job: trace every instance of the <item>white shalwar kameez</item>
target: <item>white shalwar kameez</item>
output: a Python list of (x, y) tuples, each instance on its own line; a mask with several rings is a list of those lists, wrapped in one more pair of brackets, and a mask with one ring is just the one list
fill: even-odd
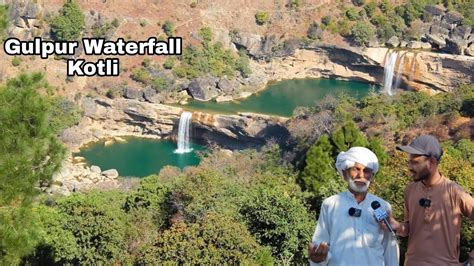
[[(310, 260), (310, 265), (345, 266), (398, 266), (399, 256), (399, 251), (397, 241), (390, 231), (381, 229), (374, 217), (374, 211), (371, 206), (371, 203), (376, 200), (387, 210), (390, 210), (390, 205), (380, 198), (367, 192), (366, 198), (362, 202), (358, 203), (352, 193), (348, 190), (332, 196), (323, 201), (319, 218), (312, 240), (316, 246), (323, 241), (329, 243), (329, 250), (327, 259), (320, 263), (315, 263)], [(351, 217), (348, 212), (351, 207), (363, 210), (360, 217)]]

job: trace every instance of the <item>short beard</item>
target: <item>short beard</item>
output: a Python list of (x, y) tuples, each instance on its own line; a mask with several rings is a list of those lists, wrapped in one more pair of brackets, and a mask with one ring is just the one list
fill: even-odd
[(355, 181), (350, 178), (345, 179), (348, 181), (349, 187), (349, 188), (355, 192), (359, 193), (363, 193), (367, 192), (368, 189), (370, 185), (370, 181), (367, 181), (365, 185), (362, 187), (358, 186), (355, 182)]

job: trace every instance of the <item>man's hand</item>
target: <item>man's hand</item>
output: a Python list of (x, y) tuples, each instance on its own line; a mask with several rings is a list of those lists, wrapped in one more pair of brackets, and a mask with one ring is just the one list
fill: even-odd
[[(392, 228), (395, 232), (401, 227), (400, 223), (394, 218), (393, 217), (391, 212), (388, 212), (389, 217), (388, 218), (387, 220), (389, 221)], [(379, 224), (380, 228), (384, 230), (388, 230), (388, 229), (386, 225), (383, 220), (379, 222)]]
[(311, 242), (308, 245), (308, 254), (310, 259), (314, 262), (319, 263), (325, 261), (327, 257), (329, 249), (329, 245), (325, 242), (321, 242), (320, 244), (316, 246)]

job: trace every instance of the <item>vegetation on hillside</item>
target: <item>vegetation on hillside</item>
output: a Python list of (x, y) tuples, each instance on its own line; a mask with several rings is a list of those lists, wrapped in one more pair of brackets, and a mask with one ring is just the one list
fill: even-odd
[(0, 42), (2, 42), (6, 39), (7, 35), (6, 31), (9, 21), (8, 11), (8, 7), (4, 5), (0, 5)]
[(0, 147), (0, 237), (0, 263), (5, 264), (16, 264), (22, 256), (31, 253), (40, 238), (37, 213), (31, 211), (31, 204), (38, 193), (38, 187), (40, 183), (48, 183), (51, 179), (53, 173), (58, 170), (65, 154), (65, 149), (56, 137), (60, 130), (77, 123), (80, 114), (75, 106), (68, 104), (66, 100), (48, 96), (50, 89), (41, 73), (36, 73), (29, 75), (23, 74), (14, 79), (10, 79), (4, 86), (0, 87)]
[(51, 30), (52, 36), (55, 40), (60, 41), (69, 41), (78, 40), (85, 26), (85, 17), (80, 7), (75, 0), (66, 1), (60, 10), (58, 16), (54, 17), (51, 23)]

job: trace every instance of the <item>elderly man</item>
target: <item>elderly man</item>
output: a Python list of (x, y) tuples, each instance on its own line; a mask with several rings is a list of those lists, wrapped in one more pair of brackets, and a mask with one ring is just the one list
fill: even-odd
[(370, 184), (379, 167), (376, 155), (368, 149), (363, 147), (354, 147), (345, 152), (341, 152), (337, 157), (336, 167), (338, 172), (348, 183), (348, 190), (332, 196), (324, 200), (322, 204), (318, 222), (311, 243), (307, 246), (311, 265), (335, 265), (339, 266), (350, 265), (398, 266), (399, 252), (396, 237), (388, 231), (381, 228), (374, 216), (373, 202), (378, 202), (383, 209), (390, 210), (389, 204), (380, 198), (367, 192)]
[[(396, 148), (409, 154), (408, 168), (414, 181), (406, 186), (404, 196), (405, 204), (405, 220), (401, 223), (392, 218), (390, 223), (399, 236), (408, 236), (408, 247), (405, 259), (405, 265), (423, 266), (440, 265), (452, 266), (459, 265), (458, 261), (460, 250), (459, 242), (462, 215), (474, 221), (474, 199), (457, 184), (441, 174), (438, 168), (443, 152), (441, 146), (435, 137), (428, 135), (418, 136), (409, 146), (400, 146)], [(471, 251), (469, 259), (466, 264), (474, 265), (474, 251)]]

